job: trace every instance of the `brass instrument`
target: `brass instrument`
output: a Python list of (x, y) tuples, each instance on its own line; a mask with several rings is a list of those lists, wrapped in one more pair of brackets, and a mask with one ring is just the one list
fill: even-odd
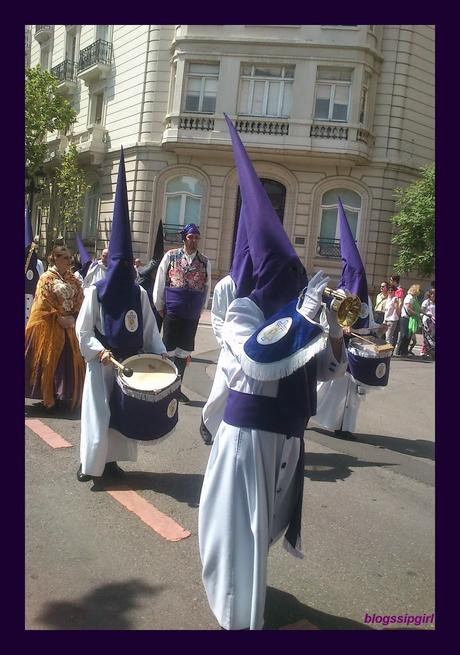
[(29, 250), (25, 264), (25, 273), (27, 273), (32, 255), (34, 251), (38, 249), (38, 248), (37, 244), (33, 241), (32, 242), (29, 249)]
[(359, 318), (361, 310), (361, 302), (358, 296), (343, 289), (334, 290), (327, 287), (322, 294), (328, 298), (332, 298), (328, 307), (337, 313), (337, 323), (343, 328), (352, 326)]

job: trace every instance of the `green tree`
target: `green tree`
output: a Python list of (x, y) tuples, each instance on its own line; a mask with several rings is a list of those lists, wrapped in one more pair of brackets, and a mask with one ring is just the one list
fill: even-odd
[(84, 197), (90, 185), (87, 184), (85, 173), (78, 165), (77, 159), (78, 155), (76, 146), (72, 144), (63, 158), (62, 163), (56, 174), (56, 184), (59, 196), (59, 210), (58, 229), (65, 241), (66, 232), (70, 230), (76, 231), (81, 221), (81, 210)]
[(58, 80), (47, 71), (37, 66), (26, 71), (25, 92), (25, 171), (27, 189), (30, 194), (35, 177), (45, 161), (47, 150), (47, 145), (45, 139), (47, 134), (58, 130), (65, 131), (75, 121), (76, 113), (69, 102), (57, 93)]
[(432, 164), (421, 168), (421, 178), (405, 188), (399, 188), (395, 189), (396, 205), (400, 212), (390, 219), (396, 230), (391, 242), (399, 247), (398, 258), (394, 267), (397, 272), (403, 274), (413, 271), (423, 276), (431, 276), (435, 269), (435, 165)]

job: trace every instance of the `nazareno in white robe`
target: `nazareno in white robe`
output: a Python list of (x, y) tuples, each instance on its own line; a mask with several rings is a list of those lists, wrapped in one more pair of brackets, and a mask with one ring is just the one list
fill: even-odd
[(89, 268), (85, 277), (82, 284), (85, 296), (87, 291), (90, 287), (106, 277), (107, 271), (107, 266), (103, 264), (101, 260), (92, 263)]
[(225, 378), (221, 373), (222, 366), (227, 357), (227, 352), (222, 349), (223, 342), (222, 337), (222, 331), (228, 307), (235, 298), (236, 292), (236, 287), (234, 281), (228, 274), (216, 284), (213, 295), (211, 314), (211, 318), (212, 328), (218, 344), (221, 348), (217, 364), (216, 372), (210, 394), (202, 412), (203, 422), (214, 438), (218, 428), (223, 418), (226, 402), (228, 395), (228, 389)]
[[(95, 327), (104, 335), (104, 325), (102, 307), (98, 301), (96, 286), (90, 286), (87, 290), (76, 323), (76, 332), (81, 352), (87, 363), (82, 399), (80, 457), (83, 475), (101, 476), (106, 463), (112, 461), (137, 461), (137, 440), (127, 438), (117, 431), (109, 427), (110, 415), (109, 401), (115, 377), (115, 371), (112, 365), (101, 365), (97, 354), (104, 348), (93, 332)], [(166, 352), (164, 345), (159, 334), (155, 318), (150, 306), (147, 293), (140, 287), (143, 325), (143, 352), (158, 354)]]
[[(330, 431), (341, 430), (353, 433), (356, 427), (357, 419), (361, 403), (365, 401), (368, 392), (376, 389), (380, 389), (384, 387), (376, 387), (364, 384), (354, 379), (350, 373), (346, 372), (344, 376), (328, 381), (319, 381), (317, 387), (317, 412), (311, 419), (309, 425), (318, 426)], [(368, 301), (369, 313), (369, 328), (357, 330), (356, 332), (365, 335), (380, 326), (374, 320), (371, 300), (369, 297)]]
[[(210, 606), (219, 624), (226, 630), (261, 629), (263, 625), (266, 590), (267, 557), (269, 548), (286, 530), (292, 516), (296, 500), (295, 474), (301, 445), (300, 439), (266, 431), (235, 427), (222, 421), (217, 431), (205, 474), (200, 500), (198, 533), (200, 554), (203, 567), (203, 581)], [(244, 375), (240, 362), (244, 343), (265, 321), (262, 311), (248, 298), (234, 300), (228, 309), (223, 331), (223, 357), (221, 368), (215, 374), (222, 376), (226, 386), (239, 392), (276, 397), (279, 381), (261, 382)], [(338, 365), (327, 338), (324, 349), (317, 355), (317, 375), (321, 380), (343, 375), (346, 365), (345, 352)]]
[[(30, 315), (33, 302), (34, 298), (34, 295), (25, 293), (25, 324), (27, 324), (28, 319)], [(37, 259), (37, 264), (36, 266), (39, 278), (44, 272), (44, 268), (43, 264), (41, 260)]]

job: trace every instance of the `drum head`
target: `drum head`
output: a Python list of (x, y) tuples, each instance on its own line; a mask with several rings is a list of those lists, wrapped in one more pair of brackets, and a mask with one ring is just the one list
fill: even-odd
[(161, 356), (150, 354), (140, 354), (125, 359), (121, 364), (132, 369), (134, 374), (129, 378), (120, 373), (121, 379), (126, 386), (139, 391), (153, 391), (158, 392), (165, 389), (175, 382), (178, 374), (177, 369), (171, 361), (162, 359)]

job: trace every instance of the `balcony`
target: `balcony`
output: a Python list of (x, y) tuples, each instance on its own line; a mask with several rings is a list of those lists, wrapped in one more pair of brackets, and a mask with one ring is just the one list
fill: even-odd
[(321, 237), (319, 237), (317, 243), (316, 254), (319, 256), (328, 258), (341, 259), (340, 244), (340, 239), (336, 239)]
[(48, 138), (47, 143), (47, 152), (43, 163), (53, 168), (59, 165), (60, 161), (62, 157), (65, 153), (68, 143), (67, 137), (63, 133), (55, 132)]
[[(374, 140), (373, 135), (361, 125), (349, 123), (335, 123), (265, 117), (252, 117), (238, 115), (230, 117), (247, 146), (288, 155), (292, 152), (304, 152), (310, 156), (319, 159), (332, 158), (351, 163), (367, 163), (370, 158)], [(193, 113), (171, 114), (165, 118), (162, 142), (167, 149), (189, 151), (195, 146), (203, 144), (219, 147), (230, 145), (230, 138), (225, 120), (219, 113), (214, 115)]]
[(51, 69), (51, 73), (59, 82), (58, 91), (64, 94), (72, 94), (77, 88), (77, 63), (70, 60), (65, 60)]
[(41, 44), (45, 43), (53, 34), (54, 30), (54, 25), (35, 25), (35, 31), (34, 36), (37, 41)]
[(374, 141), (374, 138), (370, 131), (360, 126), (351, 124), (317, 123), (315, 122), (310, 125), (309, 132), (311, 147), (311, 151), (325, 154), (329, 153), (336, 156), (341, 155), (343, 159), (349, 159), (359, 163), (363, 163), (369, 160)]
[(107, 139), (108, 133), (105, 127), (98, 124), (94, 124), (81, 133), (68, 135), (68, 143), (76, 145), (80, 162), (83, 163), (98, 165), (102, 162), (107, 151)]
[(87, 86), (92, 83), (99, 80), (105, 79), (111, 69), (112, 55), (113, 46), (109, 42), (99, 39), (86, 48), (80, 51), (80, 56), (78, 64), (78, 71), (77, 76), (84, 81)]

